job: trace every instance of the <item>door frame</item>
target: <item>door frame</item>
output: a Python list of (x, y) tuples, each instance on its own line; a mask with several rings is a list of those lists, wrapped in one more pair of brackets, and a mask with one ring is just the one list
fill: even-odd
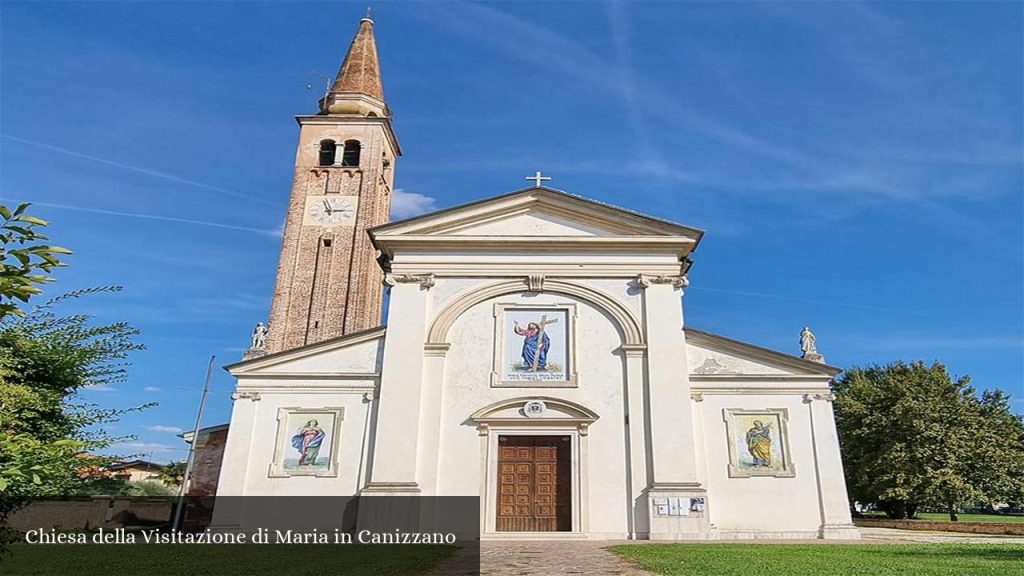
[[(521, 538), (536, 539), (564, 538), (568, 536), (583, 537), (588, 530), (589, 520), (586, 505), (588, 500), (586, 474), (587, 466), (587, 437), (585, 433), (581, 435), (579, 426), (570, 425), (532, 426), (487, 426), (485, 435), (481, 433), (481, 476), (482, 484), (480, 493), (484, 496), (481, 508), (481, 524), (484, 537), (507, 539)], [(571, 531), (535, 532), (521, 532), (497, 531), (498, 471), (498, 458), (499, 436), (569, 436), (570, 454), (571, 495), (570, 501)]]

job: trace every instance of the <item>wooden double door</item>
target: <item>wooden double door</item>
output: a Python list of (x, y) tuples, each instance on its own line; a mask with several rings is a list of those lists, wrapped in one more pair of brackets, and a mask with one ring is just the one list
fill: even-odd
[(571, 444), (569, 436), (513, 436), (499, 436), (498, 461), (498, 476), (497, 531), (539, 532), (572, 530), (571, 503)]

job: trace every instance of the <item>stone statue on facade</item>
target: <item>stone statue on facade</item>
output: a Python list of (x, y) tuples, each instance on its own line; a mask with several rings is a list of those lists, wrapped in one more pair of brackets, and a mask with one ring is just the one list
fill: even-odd
[(244, 358), (249, 358), (259, 356), (266, 354), (266, 339), (269, 332), (269, 326), (262, 322), (258, 322), (255, 327), (251, 335), (251, 347), (244, 353)]
[(802, 354), (802, 358), (823, 363), (825, 358), (818, 352), (816, 344), (816, 337), (808, 326), (804, 326), (800, 334), (800, 343)]

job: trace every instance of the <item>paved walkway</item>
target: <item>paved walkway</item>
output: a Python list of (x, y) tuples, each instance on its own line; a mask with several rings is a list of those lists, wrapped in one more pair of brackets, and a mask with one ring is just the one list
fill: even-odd
[(481, 576), (555, 576), (578, 575), (640, 576), (649, 574), (603, 549), (614, 542), (602, 541), (564, 541), (560, 542), (483, 542)]
[[(530, 541), (483, 541), (481, 545), (480, 576), (649, 576), (649, 573), (634, 566), (603, 549), (616, 543), (607, 541), (554, 541), (550, 542)], [(463, 551), (449, 561), (444, 563), (431, 573), (440, 576), (461, 576), (475, 573), (472, 568), (465, 565), (470, 560)]]

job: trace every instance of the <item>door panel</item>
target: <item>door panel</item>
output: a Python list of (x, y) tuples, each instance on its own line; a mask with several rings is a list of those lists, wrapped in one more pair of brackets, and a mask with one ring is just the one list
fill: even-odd
[(498, 495), (497, 530), (534, 532), (551, 531), (571, 531), (571, 493), (570, 442), (568, 436), (499, 436), (498, 465)]

